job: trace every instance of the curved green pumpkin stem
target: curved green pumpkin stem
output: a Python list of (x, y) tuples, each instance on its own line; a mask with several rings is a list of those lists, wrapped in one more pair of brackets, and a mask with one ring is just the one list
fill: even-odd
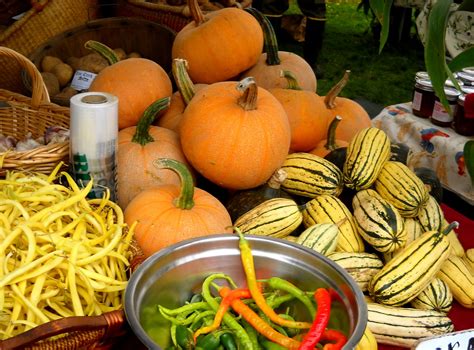
[(257, 109), (257, 105), (258, 89), (255, 79), (252, 77), (248, 77), (241, 80), (237, 85), (236, 89), (243, 93), (238, 100), (238, 104), (245, 110), (253, 110)]
[(336, 105), (335, 100), (336, 98), (349, 81), (350, 70), (346, 70), (343, 77), (342, 77), (340, 81), (333, 86), (326, 96), (324, 100), (324, 102), (326, 106), (326, 108), (331, 109), (335, 108)]
[(191, 174), (186, 165), (176, 160), (168, 158), (160, 158), (154, 161), (155, 166), (161, 169), (169, 169), (175, 172), (179, 176), (181, 184), (180, 196), (174, 199), (173, 203), (176, 207), (184, 210), (188, 210), (194, 208), (194, 189), (193, 178)]
[(205, 22), (204, 14), (199, 5), (198, 1), (196, 0), (188, 0), (187, 2), (190, 10), (191, 16), (196, 26), (198, 26)]
[(92, 40), (88, 40), (84, 45), (84, 47), (95, 52), (100, 54), (100, 55), (106, 59), (110, 66), (111, 65), (112, 65), (120, 61), (119, 60), (119, 59), (115, 52), (109, 47), (106, 45), (98, 41)]
[(195, 88), (193, 83), (188, 73), (188, 64), (185, 59), (175, 58), (172, 63), (172, 73), (176, 84), (185, 104), (187, 106), (195, 94)]
[(255, 8), (250, 7), (245, 9), (245, 10), (254, 16), (261, 26), (264, 36), (264, 45), (265, 51), (267, 55), (266, 60), (266, 64), (271, 66), (274, 65), (279, 65), (281, 62), (279, 56), (279, 51), (277, 39), (274, 29), (271, 23), (268, 18)]
[(459, 223), (457, 221), (453, 221), (446, 227), (441, 231), (441, 234), (446, 235), (448, 235), (453, 229), (457, 229), (459, 227)]
[(286, 70), (282, 70), (279, 75), (287, 80), (287, 89), (296, 90), (301, 90), (303, 89), (299, 86), (296, 75), (290, 71)]
[(326, 144), (324, 146), (326, 149), (331, 151), (339, 147), (336, 143), (336, 130), (338, 125), (342, 119), (342, 117), (338, 115), (331, 121), (331, 122), (328, 129), (327, 140)]
[(153, 137), (149, 134), (149, 130), (150, 126), (154, 121), (157, 114), (162, 111), (169, 107), (170, 103), (170, 97), (166, 97), (158, 100), (151, 104), (144, 112), (137, 125), (135, 133), (132, 138), (132, 142), (137, 143), (143, 146), (149, 143), (154, 141)]

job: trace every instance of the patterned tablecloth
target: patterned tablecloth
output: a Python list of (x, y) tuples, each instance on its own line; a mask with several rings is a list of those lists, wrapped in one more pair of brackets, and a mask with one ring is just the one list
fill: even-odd
[(465, 166), (463, 152), (464, 144), (472, 138), (459, 135), (453, 129), (436, 126), (427, 119), (417, 117), (412, 114), (411, 103), (401, 103), (384, 108), (373, 120), (373, 125), (385, 131), (393, 142), (402, 142), (411, 148), (413, 155), (409, 161), (409, 168), (422, 167), (427, 167), (435, 170), (443, 186), (449, 190), (455, 193), (468, 203), (474, 206), (474, 190)]

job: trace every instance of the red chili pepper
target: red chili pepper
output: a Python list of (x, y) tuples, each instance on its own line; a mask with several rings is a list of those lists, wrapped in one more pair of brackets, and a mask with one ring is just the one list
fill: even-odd
[(310, 329), (304, 338), (298, 350), (312, 350), (321, 339), (329, 321), (331, 305), (331, 298), (330, 293), (325, 288), (319, 288), (315, 291), (314, 295), (317, 305), (317, 311), (312, 325)]
[(230, 306), (232, 301), (236, 299), (251, 298), (251, 294), (248, 288), (242, 288), (231, 290), (226, 287), (224, 287), (228, 289), (228, 293), (222, 299), (218, 309), (215, 315), (213, 322), (210, 326), (206, 326), (199, 329), (193, 334), (195, 344), (199, 335), (209, 333), (219, 328), (223, 318)]
[[(280, 333), (274, 329), (260, 317), (252, 309), (239, 299), (233, 299), (231, 302), (231, 307), (240, 315), (256, 330), (262, 335), (268, 339), (288, 349), (293, 350), (297, 350), (299, 346), (299, 342)], [(219, 294), (224, 298), (230, 293), (230, 289), (227, 287), (223, 287), (219, 290)]]
[(332, 341), (335, 343), (326, 344), (324, 345), (323, 350), (340, 350), (345, 345), (347, 341), (347, 337), (341, 332), (333, 329), (326, 329), (323, 334), (321, 338), (322, 341)]

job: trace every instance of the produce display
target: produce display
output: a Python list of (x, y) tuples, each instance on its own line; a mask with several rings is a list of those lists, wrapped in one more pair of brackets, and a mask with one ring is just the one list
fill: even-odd
[[(83, 44), (94, 52), (65, 62), (47, 55), (40, 66), (50, 96), (69, 98), (72, 92), (69, 86), (75, 70), (83, 69), (97, 74), (88, 91), (110, 93), (119, 97), (117, 169), (117, 204), (108, 198), (87, 199), (92, 184), (75, 183), (67, 172), (45, 174), (11, 171), (0, 182), (0, 340), (8, 339), (49, 321), (72, 316), (92, 316), (123, 308), (123, 294), (128, 282), (133, 243), (145, 258), (188, 238), (238, 232), (247, 286), (236, 286), (230, 276), (217, 272), (203, 280), (201, 293), (175, 310), (162, 305), (148, 312), (158, 313), (172, 323), (170, 337), (176, 349), (260, 349), (339, 349), (352, 334), (329, 318), (332, 294), (326, 289), (303, 290), (276, 277), (258, 281), (245, 235), (259, 235), (300, 246), (325, 256), (346, 270), (366, 297), (369, 322), (357, 349), (377, 349), (377, 343), (411, 348), (420, 339), (455, 331), (448, 313), (455, 302), (469, 309), (474, 308), (474, 249), (464, 249), (456, 235), (457, 222), (447, 222), (441, 207), (442, 189), (439, 179), (427, 168), (411, 168), (411, 151), (405, 145), (393, 143), (383, 130), (373, 126), (367, 113), (357, 102), (338, 96), (349, 80), (349, 70), (325, 97), (315, 93), (317, 79), (302, 58), (278, 50), (274, 31), (264, 16), (255, 9), (223, 8), (204, 14), (197, 0), (188, 0), (193, 20), (177, 34), (172, 49), (172, 71), (170, 75), (156, 62), (92, 41)], [(14, 140), (8, 135), (0, 135), (0, 155), (21, 150), (22, 142), (42, 144), (25, 134), (25, 140)], [(67, 141), (68, 130), (53, 128), (46, 130), (42, 143)], [(304, 320), (296, 319), (291, 309), (300, 302), (307, 312)]]

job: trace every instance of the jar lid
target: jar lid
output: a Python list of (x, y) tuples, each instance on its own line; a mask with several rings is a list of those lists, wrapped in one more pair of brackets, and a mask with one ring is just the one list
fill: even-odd
[(433, 91), (433, 87), (431, 81), (428, 79), (417, 79), (416, 81), (416, 85), (417, 85), (425, 90), (432, 91)]
[(447, 98), (452, 100), (454, 99), (455, 101), (460, 94), (461, 96), (461, 92), (456, 89), (452, 87), (444, 87), (444, 91)]
[(474, 93), (474, 86), (462, 86), (461, 89), (463, 94)]
[(470, 74), (470, 75), (474, 75), (474, 67), (466, 67), (462, 69), (462, 73), (463, 72)]
[(415, 75), (415, 80), (421, 79), (425, 79), (429, 80), (430, 79), (428, 73), (425, 71), (418, 71)]
[(458, 77), (464, 81), (470, 83), (474, 83), (474, 72), (468, 73), (463, 71), (458, 73)]
[[(445, 82), (445, 87), (455, 87), (455, 86), (451, 79), (448, 78)], [(457, 79), (457, 83), (462, 87), (464, 85), (463, 81)]]

